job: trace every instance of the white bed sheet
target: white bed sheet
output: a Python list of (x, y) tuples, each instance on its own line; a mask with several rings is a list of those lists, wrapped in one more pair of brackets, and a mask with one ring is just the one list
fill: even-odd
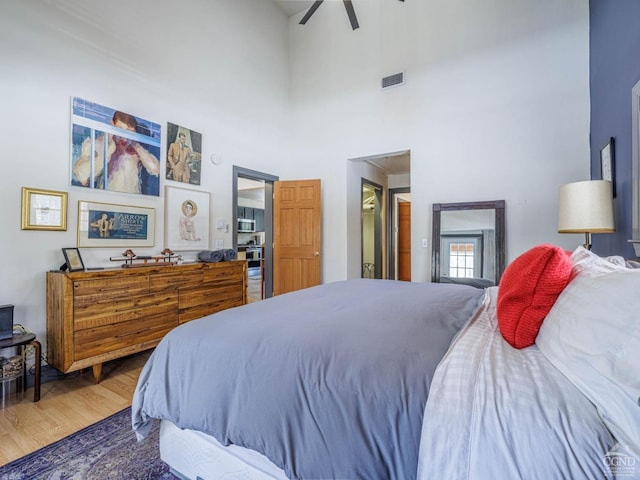
[(169, 421), (163, 420), (160, 425), (160, 458), (169, 465), (175, 474), (185, 479), (196, 480), (287, 480), (284, 472), (258, 452), (234, 445), (224, 446), (213, 437), (197, 431), (179, 428)]
[(521, 350), (511, 347), (500, 334), (496, 318), (497, 287), (490, 287), (486, 292), (483, 305), (454, 339), (450, 348), (436, 370), (425, 410), (418, 468), (418, 480), (446, 479), (451, 480), (472, 480), (525, 478), (529, 480), (601, 479), (614, 477), (606, 462), (616, 447), (615, 441), (588, 399), (544, 357), (535, 345)]

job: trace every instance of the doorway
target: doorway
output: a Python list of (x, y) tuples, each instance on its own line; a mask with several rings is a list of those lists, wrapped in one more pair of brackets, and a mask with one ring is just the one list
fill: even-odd
[(258, 301), (273, 296), (273, 183), (278, 180), (277, 176), (239, 167), (233, 165), (233, 244), (238, 254), (239, 259), (246, 259), (248, 263), (248, 302)]
[(383, 278), (383, 269), (382, 250), (383, 246), (382, 211), (382, 205), (383, 187), (378, 184), (364, 178), (362, 178), (361, 217), (361, 252), (362, 278)]
[[(347, 278), (358, 278), (364, 276), (386, 279), (397, 279), (400, 272), (405, 278), (411, 279), (411, 235), (410, 208), (403, 207), (403, 214), (408, 211), (408, 215), (403, 215), (403, 235), (399, 236), (403, 243), (402, 254), (399, 253), (398, 224), (398, 215), (397, 202), (410, 202), (410, 150), (350, 159), (347, 162), (347, 247), (346, 272)], [(381, 230), (379, 243), (382, 252), (372, 261), (365, 261), (367, 241), (363, 235), (363, 183), (380, 187), (380, 220)], [(363, 271), (363, 263), (372, 263), (377, 271), (373, 274)], [(397, 265), (400, 258), (409, 268), (402, 268), (399, 273)], [(368, 202), (376, 202), (373, 196)]]
[(389, 258), (389, 269), (390, 273), (389, 278), (405, 281), (411, 281), (411, 191), (410, 187), (403, 187), (401, 188), (389, 189), (389, 211), (390, 215), (389, 224), (389, 235), (390, 239)]
[(322, 284), (322, 184), (320, 179), (278, 181), (274, 183), (273, 203), (274, 207), (273, 224), (273, 295), (278, 295)]

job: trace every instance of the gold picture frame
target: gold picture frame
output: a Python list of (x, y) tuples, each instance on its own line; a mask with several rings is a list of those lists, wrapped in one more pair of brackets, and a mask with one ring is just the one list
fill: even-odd
[(63, 231), (67, 231), (67, 200), (68, 196), (67, 192), (22, 187), (21, 230), (42, 230)]

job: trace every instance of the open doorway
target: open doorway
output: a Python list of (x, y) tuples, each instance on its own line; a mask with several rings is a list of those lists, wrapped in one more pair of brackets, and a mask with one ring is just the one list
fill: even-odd
[(273, 183), (278, 180), (277, 176), (233, 166), (233, 243), (238, 253), (238, 259), (245, 259), (248, 264), (248, 302), (255, 302), (272, 296), (273, 288), (273, 249)]
[(378, 184), (364, 178), (362, 178), (362, 201), (361, 224), (361, 234), (362, 278), (383, 278), (383, 267), (382, 252), (384, 240), (382, 225), (383, 217), (382, 201), (383, 193), (383, 187)]
[[(389, 279), (411, 279), (411, 223), (410, 204), (411, 198), (410, 187), (410, 150), (351, 159), (347, 163), (347, 278), (367, 277)], [(363, 230), (363, 193), (363, 187), (365, 183), (369, 185), (374, 184), (379, 187), (380, 211), (380, 231), (376, 233), (377, 239), (373, 245), (380, 245), (380, 254), (372, 261), (366, 261), (368, 242), (364, 235), (370, 230)], [(364, 272), (365, 263), (373, 263), (371, 271)], [(399, 224), (399, 208), (403, 218)], [(369, 202), (376, 202), (375, 197), (371, 197)], [(398, 207), (399, 202), (407, 205)]]
[(405, 281), (411, 281), (411, 198), (410, 187), (389, 188), (389, 210), (390, 214), (389, 225), (389, 236), (391, 240), (389, 260), (389, 271), (391, 272), (389, 278)]

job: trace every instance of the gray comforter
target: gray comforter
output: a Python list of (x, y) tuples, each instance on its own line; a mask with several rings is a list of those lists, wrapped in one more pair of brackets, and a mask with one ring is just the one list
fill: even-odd
[(469, 286), (359, 279), (326, 284), (225, 311), (180, 326), (165, 336), (142, 370), (133, 400), (132, 422), (139, 439), (144, 439), (154, 419), (168, 419), (181, 428), (198, 430), (213, 436), (224, 445), (235, 444), (263, 453), (290, 478), (321, 479), (411, 479), (416, 477), (422, 418), (433, 373), (455, 334), (472, 315), (484, 291)]

